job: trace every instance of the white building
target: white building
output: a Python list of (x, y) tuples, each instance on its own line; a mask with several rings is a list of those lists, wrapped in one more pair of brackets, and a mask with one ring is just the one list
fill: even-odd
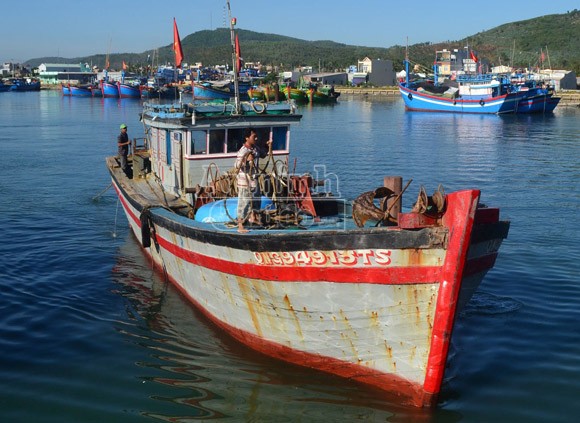
[(87, 64), (61, 64), (41, 63), (38, 68), (38, 72), (39, 78), (43, 84), (56, 84), (65, 82), (74, 83), (84, 83), (91, 82), (95, 79), (96, 75)]

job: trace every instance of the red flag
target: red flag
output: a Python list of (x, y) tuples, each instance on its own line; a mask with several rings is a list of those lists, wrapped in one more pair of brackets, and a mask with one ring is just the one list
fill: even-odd
[(174, 17), (174, 38), (173, 49), (175, 53), (175, 63), (176, 67), (181, 67), (181, 65), (183, 58), (183, 53), (180, 39), (178, 30), (175, 19)]
[(478, 59), (474, 51), (470, 51), (470, 56), (472, 60), (477, 63), (478, 61)]
[(242, 62), (240, 46), (238, 36), (238, 34), (236, 34), (235, 39), (235, 43), (236, 63), (236, 67), (237, 67), (236, 71), (238, 72), (240, 71), (242, 66)]
[(125, 70), (127, 69), (127, 66), (124, 60), (122, 63), (122, 69)]
[(544, 62), (545, 58), (545, 55), (543, 51), (542, 50), (540, 58), (540, 62)]
[(108, 57), (106, 58), (105, 69), (109, 69), (110, 65), (109, 59)]

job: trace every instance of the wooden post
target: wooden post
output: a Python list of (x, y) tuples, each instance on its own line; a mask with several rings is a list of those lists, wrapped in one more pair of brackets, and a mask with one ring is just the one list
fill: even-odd
[[(399, 195), (402, 190), (402, 177), (398, 176), (385, 176), (384, 179), (384, 187), (388, 188), (393, 191), (395, 196)], [(392, 204), (397, 197), (393, 197), (387, 200), (386, 204), (381, 204), (383, 210), (388, 210), (390, 207), (390, 215), (396, 219), (398, 218), (398, 215), (401, 210), (402, 198), (402, 194), (397, 200), (395, 205), (392, 206)]]

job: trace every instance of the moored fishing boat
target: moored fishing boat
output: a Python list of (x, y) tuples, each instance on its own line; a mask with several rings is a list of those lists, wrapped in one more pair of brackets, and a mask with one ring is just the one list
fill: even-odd
[(15, 78), (11, 80), (10, 91), (40, 91), (41, 85), (40, 80), (28, 78)]
[[(197, 83), (193, 82), (193, 95), (196, 100), (222, 100), (226, 101), (232, 99), (235, 95), (233, 83), (229, 81), (222, 81), (211, 83), (207, 82)], [(239, 92), (242, 97), (248, 99), (248, 92), (252, 85), (239, 83)]]
[(306, 92), (309, 103), (316, 104), (325, 104), (336, 103), (339, 95), (339, 93), (331, 92), (324, 92), (316, 88), (309, 88)]
[(61, 84), (61, 92), (63, 96), (70, 96), (71, 94), (70, 84)]
[(92, 96), (96, 98), (101, 98), (103, 97), (103, 93), (101, 88), (99, 84), (91, 86), (91, 90)]
[(100, 84), (102, 95), (102, 97), (109, 98), (119, 98), (119, 90), (118, 86), (116, 82), (111, 82), (103, 80)]
[[(70, 96), (85, 97), (91, 97), (92, 95), (92, 86), (90, 85), (74, 85), (68, 84), (68, 88), (70, 91)], [(63, 90), (63, 96), (64, 94), (64, 88)]]
[(293, 100), (297, 103), (302, 103), (300, 104), (308, 103), (309, 99), (307, 94), (304, 90), (297, 88), (292, 87), (290, 84), (282, 84), (280, 87), (280, 91), (281, 95), (285, 97), (288, 100)]
[[(507, 235), (510, 223), (499, 220), (499, 209), (479, 206), (480, 192), (474, 188), (446, 194), (440, 188), (430, 197), (422, 189), (412, 210), (399, 212), (404, 191), (397, 179), (389, 186), (366, 191), (352, 202), (317, 189), (311, 175), (293, 175), (288, 171), (291, 126), (302, 119), (291, 103), (244, 103), (236, 96), (233, 102), (164, 105), (145, 103), (141, 117), (146, 131), (145, 145), (133, 147), (132, 172), (123, 172), (116, 157), (106, 158), (108, 169), (131, 228), (144, 250), (194, 305), (231, 336), (261, 353), (297, 364), (328, 372), (399, 395), (417, 406), (433, 406), (441, 388), (455, 317), (493, 265), (502, 241)], [(252, 127), (261, 142), (273, 141), (265, 163), (257, 163), (265, 208), (259, 213), (260, 222), (247, 233), (238, 232), (236, 222), (236, 156), (244, 141), (243, 130)], [(386, 207), (374, 205), (375, 198), (387, 198)]]
[(515, 110), (518, 114), (541, 113), (552, 113), (560, 101), (560, 97), (554, 96), (554, 92), (550, 87), (539, 86), (534, 82), (529, 82), (524, 85), (514, 85), (514, 88), (519, 92), (523, 94), (523, 98), (518, 102)]
[(139, 84), (132, 84), (119, 82), (118, 85), (119, 98), (134, 98), (138, 99), (141, 98), (141, 92)]

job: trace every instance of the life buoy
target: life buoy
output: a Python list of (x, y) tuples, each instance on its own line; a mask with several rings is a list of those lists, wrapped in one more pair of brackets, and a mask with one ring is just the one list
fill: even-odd
[(483, 106), (485, 105), (485, 103), (483, 99), (482, 98), (479, 102), (480, 105)]
[(413, 99), (413, 97), (411, 93), (408, 94), (408, 99), (411, 100)]

